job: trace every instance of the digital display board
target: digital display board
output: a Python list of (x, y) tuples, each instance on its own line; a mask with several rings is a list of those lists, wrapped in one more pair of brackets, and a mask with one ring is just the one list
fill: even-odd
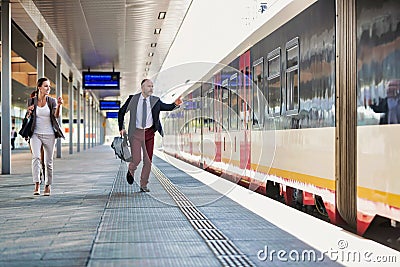
[(103, 90), (101, 89), (112, 90), (119, 90), (120, 88), (120, 73), (118, 72), (84, 72), (82, 73), (83, 81), (83, 88), (86, 89)]
[(100, 110), (119, 110), (120, 106), (120, 101), (101, 100), (99, 101), (100, 105)]
[(106, 118), (118, 118), (118, 112), (106, 112)]

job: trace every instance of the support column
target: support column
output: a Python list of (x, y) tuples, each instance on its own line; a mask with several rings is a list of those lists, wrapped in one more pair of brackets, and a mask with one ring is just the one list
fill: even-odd
[(2, 54), (1, 91), (1, 109), (2, 113), (1, 118), (1, 143), (2, 147), (1, 151), (2, 161), (2, 170), (1, 174), (11, 174), (11, 145), (10, 141), (11, 127), (11, 79), (11, 8), (9, 0), (1, 0), (1, 38), (2, 42), (1, 49)]
[(70, 73), (68, 81), (68, 86), (69, 104), (69, 154), (73, 154), (73, 116), (74, 110), (73, 103), (74, 105), (73, 99), (74, 95), (73, 90), (73, 78), (72, 73)]
[(96, 122), (95, 133), (96, 131), (95, 138), (95, 144), (96, 146), (100, 143), (98, 141), (99, 139), (99, 126), (100, 128), (99, 121), (99, 109), (97, 105), (96, 104), (96, 109), (95, 118)]
[(92, 107), (93, 99), (89, 94), (88, 103), (88, 119), (87, 117), (88, 123), (88, 139), (87, 148), (90, 149), (91, 147), (91, 138), (92, 134), (91, 127), (92, 123), (93, 123), (91, 119)]
[(83, 149), (86, 150), (86, 136), (87, 130), (86, 132), (87, 122), (87, 116), (86, 112), (87, 108), (87, 101), (86, 96), (87, 98), (87, 94), (84, 90), (83, 95)]
[(43, 35), (39, 30), (38, 32), (36, 45), (37, 51), (37, 79), (44, 77), (44, 46)]
[(92, 125), (91, 123), (92, 128), (91, 131), (92, 135), (91, 140), (91, 146), (93, 149), (94, 145), (94, 137), (95, 118), (94, 120), (95, 112), (95, 105), (93, 97), (92, 98), (92, 108), (91, 106), (92, 111), (90, 112), (92, 112), (91, 117)]
[(99, 144), (104, 144), (105, 138), (106, 121), (104, 117), (103, 117), (100, 112), (100, 117), (99, 115), (100, 121), (100, 135)]
[[(61, 59), (60, 55), (57, 55), (56, 64), (56, 96), (57, 98), (61, 96), (62, 98), (62, 82), (61, 63)], [(61, 138), (58, 138), (56, 142), (56, 158), (61, 158), (62, 156), (62, 147)], [(60, 110), (60, 117), (57, 119), (60, 126), (62, 125), (62, 110)]]
[(81, 128), (80, 130), (81, 122), (81, 99), (80, 88), (80, 84), (81, 83), (77, 82), (77, 152), (80, 152), (80, 144), (81, 140), (80, 136)]

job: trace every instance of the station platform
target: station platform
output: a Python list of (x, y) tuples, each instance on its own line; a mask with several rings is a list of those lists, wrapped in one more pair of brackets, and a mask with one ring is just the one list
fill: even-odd
[[(353, 234), (277, 202), (170, 157), (159, 151), (155, 151), (148, 193), (142, 193), (136, 183), (128, 185), (126, 181), (127, 164), (116, 159), (109, 145), (102, 145), (71, 155), (64, 153), (62, 159), (55, 159), (54, 170), (54, 182), (50, 197), (34, 196), (30, 165), (31, 156), (29, 151), (19, 151), (12, 154), (12, 175), (0, 175), (0, 266), (223, 266), (361, 266), (368, 265), (399, 266), (400, 252)], [(135, 176), (139, 176), (140, 165)]]

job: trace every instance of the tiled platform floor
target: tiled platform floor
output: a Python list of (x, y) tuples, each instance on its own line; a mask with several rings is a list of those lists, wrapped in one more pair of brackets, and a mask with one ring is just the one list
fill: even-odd
[[(127, 166), (115, 158), (110, 146), (99, 146), (77, 154), (64, 156), (55, 160), (55, 176), (51, 197), (42, 196), (34, 197), (30, 171), (30, 152), (13, 155), (14, 174), (0, 176), (0, 266), (203, 266), (222, 266), (221, 260), (209, 246), (210, 242), (204, 240), (162, 185), (157, 177), (152, 173), (149, 186), (151, 193), (140, 193), (137, 184), (127, 185), (125, 178)], [(155, 156), (154, 161), (156, 167), (170, 179), (176, 189), (180, 190), (213, 225), (255, 266), (302, 266), (297, 262), (261, 261), (257, 256), (257, 252), (263, 249), (265, 245), (273, 243), (275, 251), (281, 248), (304, 250), (312, 248), (300, 240), (284, 232), (276, 226), (194, 179)], [(307, 262), (307, 266), (320, 265), (334, 266), (339, 264), (329, 261), (322, 262)]]

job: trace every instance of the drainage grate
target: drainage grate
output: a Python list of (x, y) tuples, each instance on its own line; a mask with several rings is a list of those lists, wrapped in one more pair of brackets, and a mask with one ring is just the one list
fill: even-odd
[(172, 197), (181, 211), (186, 216), (193, 227), (207, 243), (210, 248), (217, 257), (223, 266), (255, 266), (246, 255), (245, 255), (219, 230), (212, 224), (202, 212), (198, 210), (195, 206), (163, 173), (154, 165), (152, 165), (152, 170), (157, 179), (158, 179), (165, 189)]

